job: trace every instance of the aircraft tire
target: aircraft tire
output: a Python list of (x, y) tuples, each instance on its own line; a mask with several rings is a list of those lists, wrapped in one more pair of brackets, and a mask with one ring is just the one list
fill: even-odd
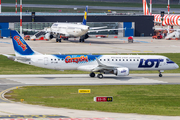
[(95, 77), (95, 73), (93, 72), (92, 71), (89, 75), (91, 76), (89, 77)]
[(98, 74), (97, 76), (100, 80), (101, 78), (102, 80), (103, 76), (102, 74)]
[(50, 35), (49, 38), (52, 39), (53, 37), (53, 35)]
[(61, 39), (57, 40), (60, 42), (61, 42)]
[(57, 43), (59, 41), (57, 37), (56, 40)]
[(162, 77), (162, 74), (160, 72), (159, 77)]

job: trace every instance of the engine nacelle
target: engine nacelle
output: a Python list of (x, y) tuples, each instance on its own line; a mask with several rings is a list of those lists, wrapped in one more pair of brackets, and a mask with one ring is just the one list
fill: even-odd
[(128, 76), (129, 74), (129, 69), (124, 67), (125, 68), (116, 68), (118, 69), (114, 70), (114, 74), (118, 76)]
[(50, 37), (49, 38), (50, 34), (51, 33), (46, 33), (45, 35), (45, 39), (49, 39)]

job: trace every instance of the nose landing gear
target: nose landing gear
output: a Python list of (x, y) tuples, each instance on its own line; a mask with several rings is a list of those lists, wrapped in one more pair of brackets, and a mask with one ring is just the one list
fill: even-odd
[(159, 73), (159, 77), (162, 77), (162, 75), (163, 74)]
[(163, 76), (161, 72), (165, 72), (163, 71), (159, 71), (159, 77), (162, 77)]

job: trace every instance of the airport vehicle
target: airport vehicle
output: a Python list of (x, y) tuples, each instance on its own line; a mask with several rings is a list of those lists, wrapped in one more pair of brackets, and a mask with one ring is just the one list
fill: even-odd
[(85, 42), (83, 41), (89, 37), (88, 34), (90, 32), (108, 31), (115, 30), (123, 30), (121, 29), (103, 29), (101, 28), (106, 28), (107, 26), (98, 27), (94, 27), (90, 28), (90, 27), (86, 25), (88, 9), (88, 6), (86, 6), (85, 13), (84, 12), (83, 22), (81, 23), (76, 24), (70, 23), (59, 23), (59, 22), (52, 24), (52, 26), (48, 28), (45, 28), (42, 30), (27, 29), (23, 29), (23, 30), (28, 31), (39, 31), (36, 34), (31, 37), (31, 39), (36, 39), (41, 36), (44, 35), (45, 37), (45, 39), (51, 39), (55, 37), (56, 37), (56, 42), (61, 42), (61, 39), (68, 40), (68, 38), (75, 38), (80, 37), (79, 42)]
[[(168, 14), (164, 14), (163, 21), (162, 20), (161, 14), (152, 14), (154, 17), (154, 23), (161, 24), (164, 26), (168, 25), (173, 26), (179, 26), (180, 24), (180, 15), (173, 14), (169, 14), (168, 16)], [(149, 12), (146, 0), (142, 0), (143, 4), (143, 9), (144, 15), (150, 15), (150, 12)]]
[(74, 70), (89, 71), (90, 73), (90, 77), (95, 77), (95, 72), (100, 73), (96, 76), (99, 78), (103, 78), (103, 74), (114, 74), (118, 76), (128, 76), (130, 70), (155, 70), (159, 71), (159, 77), (163, 77), (162, 76), (161, 72), (164, 72), (164, 70), (170, 70), (179, 68), (179, 66), (171, 60), (168, 58), (164, 56), (154, 55), (60, 55), (62, 54), (57, 55), (53, 54), (54, 55), (44, 55), (35, 51), (33, 51), (30, 47), (25, 41), (19, 34), (16, 30), (11, 30), (12, 39), (15, 52), (15, 56), (3, 54), (8, 57), (8, 59), (26, 64), (32, 65), (49, 69), (64, 70)]

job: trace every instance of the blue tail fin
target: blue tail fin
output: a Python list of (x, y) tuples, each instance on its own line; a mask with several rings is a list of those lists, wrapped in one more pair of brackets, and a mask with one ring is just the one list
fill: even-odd
[(86, 6), (86, 7), (83, 20), (82, 24), (85, 25), (86, 25), (87, 18), (88, 10), (88, 6)]
[(11, 30), (12, 39), (15, 52), (16, 56), (31, 55), (35, 54), (35, 53), (28, 45), (25, 41), (19, 34), (16, 30)]

